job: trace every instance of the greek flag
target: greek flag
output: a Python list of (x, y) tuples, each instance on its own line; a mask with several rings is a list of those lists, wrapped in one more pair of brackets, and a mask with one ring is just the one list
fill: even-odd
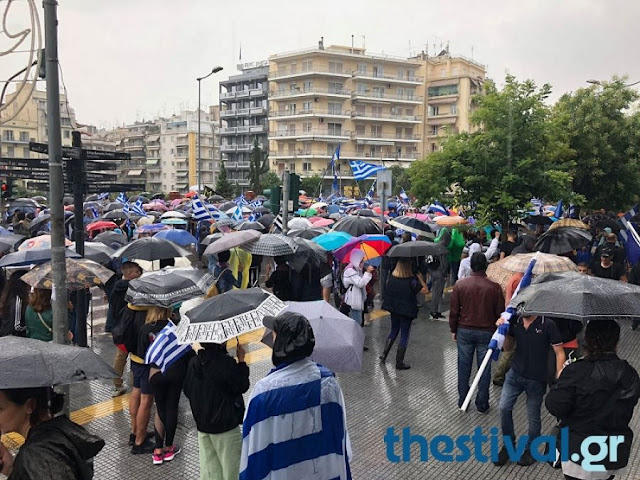
[(99, 200), (103, 200), (108, 198), (109, 197), (109, 193), (107, 192), (106, 192), (99, 194), (98, 199)]
[(349, 161), (350, 165), (352, 169), (354, 178), (356, 180), (362, 180), (378, 172), (379, 171), (384, 170), (388, 167), (386, 167), (379, 165), (367, 163), (362, 161)]
[(156, 336), (153, 342), (147, 351), (145, 358), (145, 364), (156, 364), (164, 374), (168, 367), (180, 358), (191, 349), (191, 344), (185, 344), (183, 345), (179, 344), (176, 332), (176, 326), (170, 321)]
[(142, 206), (143, 205), (142, 200), (143, 199), (139, 198), (138, 199), (131, 209), (135, 214), (147, 217), (147, 213), (144, 210)]
[(116, 201), (125, 204), (127, 204), (127, 198), (124, 192), (121, 192), (116, 199)]
[(262, 206), (263, 202), (263, 200), (257, 199), (248, 204), (248, 206), (255, 208)]
[(339, 143), (332, 157), (331, 162), (331, 168), (333, 176), (332, 188), (332, 192), (338, 192), (339, 188), (338, 178), (336, 170), (336, 160), (340, 160), (340, 145)]
[(242, 207), (238, 205), (235, 210), (231, 218), (234, 220), (238, 221), (242, 221), (243, 220), (242, 211)]
[(278, 214), (274, 220), (274, 221), (272, 225), (272, 230), (277, 229), (279, 229), (282, 233), (283, 229), (283, 218), (281, 214)]
[[(492, 358), (494, 361), (498, 359), (500, 351), (503, 347), (506, 336), (509, 330), (509, 323), (516, 313), (516, 306), (512, 302), (500, 316), (507, 322), (500, 325), (493, 335), (488, 347), (493, 351)], [(537, 259), (537, 255), (535, 255), (530, 262), (524, 275), (514, 293), (512, 298), (516, 297), (519, 291), (530, 285), (533, 278), (533, 272)]]
[(242, 196), (237, 197), (233, 200), (236, 205), (243, 206), (247, 205), (250, 203), (245, 199), (244, 195), (240, 195)]
[(126, 200), (124, 203), (123, 209), (123, 213), (127, 215), (128, 216), (130, 212), (130, 207), (128, 202)]
[(536, 198), (532, 198), (530, 201), (534, 208), (534, 214), (537, 215), (544, 215), (544, 202), (540, 199)]
[(96, 208), (95, 207), (91, 207), (92, 215), (93, 213), (93, 218), (98, 218), (100, 215)]
[(558, 219), (562, 218), (563, 212), (563, 203), (562, 198), (558, 203), (557, 205), (553, 216), (557, 219)]
[(192, 197), (192, 215), (194, 219), (199, 220), (210, 219), (211, 215), (209, 211), (205, 207), (200, 199), (197, 194)]
[(427, 211), (431, 212), (445, 216), (449, 216), (449, 212), (447, 208), (439, 202), (437, 201), (436, 201), (430, 205)]
[(404, 204), (405, 203), (410, 203), (410, 200), (404, 189), (405, 188), (402, 188), (398, 196)]
[(376, 184), (377, 182), (377, 178), (372, 184), (364, 200), (365, 200), (366, 204), (370, 206), (373, 202), (373, 198)]
[[(625, 242), (628, 242), (628, 234), (630, 222), (632, 218), (640, 212), (640, 204), (637, 204), (633, 207), (620, 218), (619, 217), (618, 222), (621, 228), (620, 235)], [(633, 226), (630, 227), (633, 228)]]
[(242, 450), (240, 462), (240, 480), (285, 479), (315, 479), (351, 480), (349, 464), (351, 456), (351, 448), (346, 419), (346, 412), (343, 395), (337, 380), (331, 371), (309, 359), (305, 359), (273, 369), (265, 378), (258, 381), (252, 390), (242, 428)]

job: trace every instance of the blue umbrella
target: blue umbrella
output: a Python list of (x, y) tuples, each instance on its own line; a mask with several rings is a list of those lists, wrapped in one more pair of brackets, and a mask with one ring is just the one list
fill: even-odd
[(167, 229), (169, 228), (165, 225), (160, 223), (157, 223), (153, 224), (149, 224), (143, 225), (137, 228), (137, 232), (140, 233), (156, 233)]
[(154, 237), (165, 239), (181, 246), (186, 246), (192, 244), (197, 245), (197, 240), (192, 234), (185, 230), (175, 229), (171, 229), (169, 230), (164, 230), (157, 233)]
[(346, 243), (353, 238), (350, 234), (340, 231), (331, 231), (314, 238), (312, 241), (318, 244), (327, 250), (332, 251), (342, 246)]

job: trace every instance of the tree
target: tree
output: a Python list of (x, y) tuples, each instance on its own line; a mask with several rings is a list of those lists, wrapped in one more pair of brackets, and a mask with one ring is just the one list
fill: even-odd
[(230, 198), (234, 192), (234, 185), (230, 183), (227, 177), (227, 172), (225, 167), (224, 160), (221, 160), (220, 165), (220, 169), (217, 176), (216, 181), (216, 192), (220, 195), (226, 198)]
[(403, 187), (406, 192), (410, 191), (411, 187), (411, 182), (410, 169), (402, 167), (398, 165), (395, 165), (389, 169), (392, 171), (392, 194), (397, 195)]
[(512, 76), (507, 76), (504, 89), (500, 91), (492, 81), (485, 83), (485, 93), (472, 99), (477, 107), (472, 116), (472, 123), (480, 127), (476, 132), (455, 134), (448, 137), (443, 144), (442, 150), (414, 163), (411, 168), (412, 193), (423, 203), (442, 197), (447, 192), (453, 193), (456, 204), (471, 208), (479, 219), (492, 222), (499, 221), (505, 223), (519, 215), (533, 197), (552, 199), (562, 198), (569, 195), (574, 164), (566, 135), (550, 120), (550, 108), (544, 103), (551, 92), (551, 87), (546, 84), (538, 88), (531, 79), (520, 83)]
[(313, 176), (301, 178), (300, 185), (300, 190), (304, 190), (308, 196), (313, 196), (311, 197), (317, 196), (321, 187), (323, 180), (319, 175), (313, 175)]
[(569, 146), (575, 154), (576, 162), (572, 184), (574, 192), (584, 196), (588, 207), (619, 211), (627, 208), (638, 200), (640, 189), (640, 112), (628, 113), (631, 104), (640, 97), (635, 90), (625, 87), (626, 79), (614, 77), (611, 82), (603, 83), (602, 88), (595, 86), (580, 89), (570, 94), (563, 95), (554, 107), (554, 122), (568, 134)]
[[(274, 187), (281, 186), (282, 184), (281, 178), (273, 171), (269, 171), (262, 175), (261, 180), (261, 184), (263, 189), (270, 189)], [(260, 194), (262, 192), (255, 192), (256, 194)]]
[(269, 171), (268, 156), (262, 149), (256, 136), (250, 158), (249, 183), (249, 189), (255, 192), (262, 192), (261, 177)]

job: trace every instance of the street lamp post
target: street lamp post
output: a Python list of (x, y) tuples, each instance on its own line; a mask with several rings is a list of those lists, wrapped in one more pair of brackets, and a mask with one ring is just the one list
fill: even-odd
[(216, 73), (220, 72), (224, 68), (220, 66), (215, 66), (210, 73), (205, 76), (197, 78), (198, 84), (198, 125), (197, 144), (198, 144), (197, 151), (197, 161), (198, 173), (197, 177), (198, 181), (198, 192), (202, 187), (201, 157), (201, 81)]
[[(599, 80), (593, 79), (590, 79), (586, 80), (586, 83), (602, 86), (603, 84), (603, 82)], [(624, 88), (626, 88), (640, 84), (640, 80), (626, 85), (624, 85)]]

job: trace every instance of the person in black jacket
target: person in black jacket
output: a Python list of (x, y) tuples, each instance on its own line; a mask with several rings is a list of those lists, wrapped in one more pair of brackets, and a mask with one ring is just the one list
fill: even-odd
[(274, 295), (283, 301), (287, 301), (291, 300), (292, 294), (292, 284), (291, 280), (292, 276), (292, 270), (288, 264), (286, 258), (283, 256), (275, 256), (274, 260), (276, 264), (276, 269), (271, 274), (265, 285), (268, 288), (272, 288)]
[(386, 342), (383, 353), (380, 357), (381, 362), (385, 361), (399, 333), (401, 337), (396, 354), (396, 369), (401, 370), (409, 369), (411, 367), (404, 363), (404, 359), (408, 342), (411, 324), (418, 313), (418, 308), (416, 295), (423, 287), (417, 276), (413, 273), (411, 259), (401, 258), (389, 277), (385, 286), (385, 294), (382, 309), (390, 312), (391, 320), (391, 330)]
[(65, 415), (53, 417), (62, 410), (65, 396), (53, 392), (52, 387), (32, 388), (0, 390), (0, 430), (3, 434), (14, 432), (26, 439), (15, 458), (0, 441), (0, 474), (8, 476), (12, 480), (33, 480), (37, 479), (62, 480), (88, 480), (93, 478), (93, 459), (106, 444), (102, 439), (89, 433), (82, 427), (74, 423)]
[(200, 480), (220, 479), (227, 480), (237, 480), (239, 476), (240, 462), (242, 446), (242, 435), (239, 427), (243, 421), (245, 407), (242, 395), (249, 390), (249, 369), (244, 360), (245, 352), (239, 342), (236, 349), (238, 362), (227, 353), (226, 345), (208, 343), (190, 360), (184, 385), (184, 392), (189, 400), (198, 432), (200, 471)]
[(556, 384), (547, 395), (545, 404), (549, 412), (560, 420), (560, 428), (569, 428), (569, 459), (576, 452), (580, 457), (580, 462), (562, 461), (563, 472), (568, 480), (593, 478), (593, 472), (587, 472), (581, 465), (583, 458), (581, 453), (583, 441), (590, 436), (622, 436), (624, 441), (617, 446), (617, 461), (611, 461), (610, 457), (596, 463), (606, 468), (597, 478), (608, 479), (613, 478), (617, 470), (625, 467), (628, 462), (633, 439), (633, 432), (629, 425), (636, 405), (640, 396), (640, 379), (636, 370), (624, 360), (620, 359), (615, 353), (620, 334), (620, 326), (613, 320), (593, 320), (586, 326), (584, 347), (587, 356), (568, 365), (562, 372)]

